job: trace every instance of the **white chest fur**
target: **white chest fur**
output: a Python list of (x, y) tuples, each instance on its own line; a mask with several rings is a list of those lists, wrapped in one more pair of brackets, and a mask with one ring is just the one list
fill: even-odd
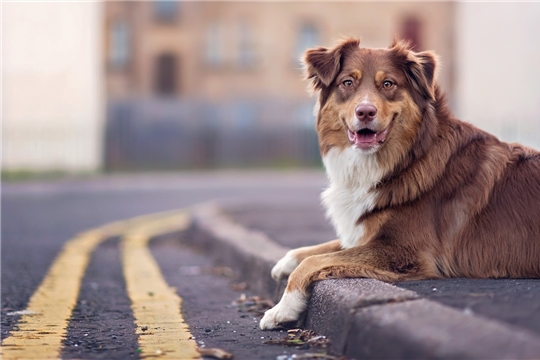
[(364, 214), (374, 208), (376, 197), (375, 185), (380, 182), (384, 175), (376, 160), (375, 154), (363, 154), (357, 149), (350, 147), (343, 150), (338, 148), (333, 148), (322, 158), (324, 163), (329, 181), (329, 187), (321, 194), (322, 201), (327, 211), (327, 215), (333, 224), (343, 248), (349, 248), (361, 245), (364, 235), (364, 227), (362, 223), (357, 224), (358, 219)]

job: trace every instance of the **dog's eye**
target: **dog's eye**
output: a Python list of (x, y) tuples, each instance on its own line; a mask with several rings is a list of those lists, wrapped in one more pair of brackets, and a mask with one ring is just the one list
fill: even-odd
[(393, 82), (389, 80), (385, 80), (383, 83), (383, 88), (387, 89), (393, 86), (394, 84)]
[(352, 80), (344, 80), (342, 84), (347, 87), (351, 87), (353, 84)]

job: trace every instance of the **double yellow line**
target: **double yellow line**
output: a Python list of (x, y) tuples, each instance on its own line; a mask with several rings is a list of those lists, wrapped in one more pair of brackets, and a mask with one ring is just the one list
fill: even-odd
[(112, 223), (82, 233), (66, 243), (42, 282), (30, 299), (27, 307), (10, 336), (3, 340), (0, 352), (2, 359), (57, 359), (61, 356), (62, 342), (66, 335), (66, 330), (80, 290), (81, 282), (93, 251), (102, 242), (114, 236), (121, 236), (122, 260), (128, 295), (131, 301), (136, 324), (141, 358), (156, 357), (167, 359), (189, 359), (198, 358), (197, 347), (181, 314), (181, 298), (168, 286), (147, 246), (150, 239), (157, 235), (184, 230), (189, 226), (190, 218), (186, 211), (174, 211), (133, 218), (128, 220)]

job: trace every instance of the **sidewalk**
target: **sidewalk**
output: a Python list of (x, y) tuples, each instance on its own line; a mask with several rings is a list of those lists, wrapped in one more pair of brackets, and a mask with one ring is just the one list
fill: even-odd
[[(423, 358), (448, 359), (481, 358), (504, 359), (540, 358), (540, 280), (482, 280), (458, 279), (406, 282), (392, 285), (371, 279), (337, 279), (316, 282), (309, 304), (304, 326), (331, 338), (334, 351), (355, 359), (368, 358), (400, 359)], [(285, 283), (277, 284), (270, 276), (270, 269), (289, 248), (319, 243), (333, 239), (333, 232), (317, 203), (299, 205), (279, 206), (275, 205), (231, 204), (219, 206), (209, 204), (193, 208), (194, 220), (190, 238), (194, 246), (201, 246), (217, 262), (234, 268), (250, 286), (254, 292), (271, 297), (277, 301)]]

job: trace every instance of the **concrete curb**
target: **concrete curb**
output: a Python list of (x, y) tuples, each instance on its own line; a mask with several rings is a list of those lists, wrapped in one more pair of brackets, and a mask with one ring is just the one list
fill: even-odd
[(227, 218), (217, 205), (210, 203), (206, 203), (192, 208), (192, 225), (189, 231), (190, 236), (187, 237), (190, 245), (200, 248), (212, 258), (216, 264), (232, 267), (242, 277), (238, 280), (247, 282), (252, 290), (260, 295), (272, 298), (275, 302), (279, 295), (280, 287), (270, 276), (270, 271), (276, 262), (285, 255), (288, 249), (272, 241), (264, 233), (246, 229)]
[[(317, 282), (314, 286), (305, 321), (305, 327), (330, 338), (333, 344), (333, 350), (352, 359), (416, 359), (420, 358), (439, 359), (523, 359), (540, 358), (540, 338), (537, 334), (494, 320), (471, 314), (422, 298), (414, 292), (372, 279), (337, 279)], [(258, 294), (278, 299), (281, 286), (270, 277), (271, 267), (289, 250), (270, 239), (263, 233), (246, 229), (228, 219), (216, 204), (206, 204), (192, 208), (193, 223), (188, 237), (191, 245), (201, 248), (219, 264), (229, 266), (241, 274), (241, 280), (248, 282), (252, 290)]]
[(310, 301), (305, 326), (329, 337), (335, 345), (333, 350), (355, 359), (534, 359), (540, 358), (540, 337), (533, 333), (494, 320), (471, 314), (421, 298), (414, 292), (372, 279), (336, 279), (316, 283)]

